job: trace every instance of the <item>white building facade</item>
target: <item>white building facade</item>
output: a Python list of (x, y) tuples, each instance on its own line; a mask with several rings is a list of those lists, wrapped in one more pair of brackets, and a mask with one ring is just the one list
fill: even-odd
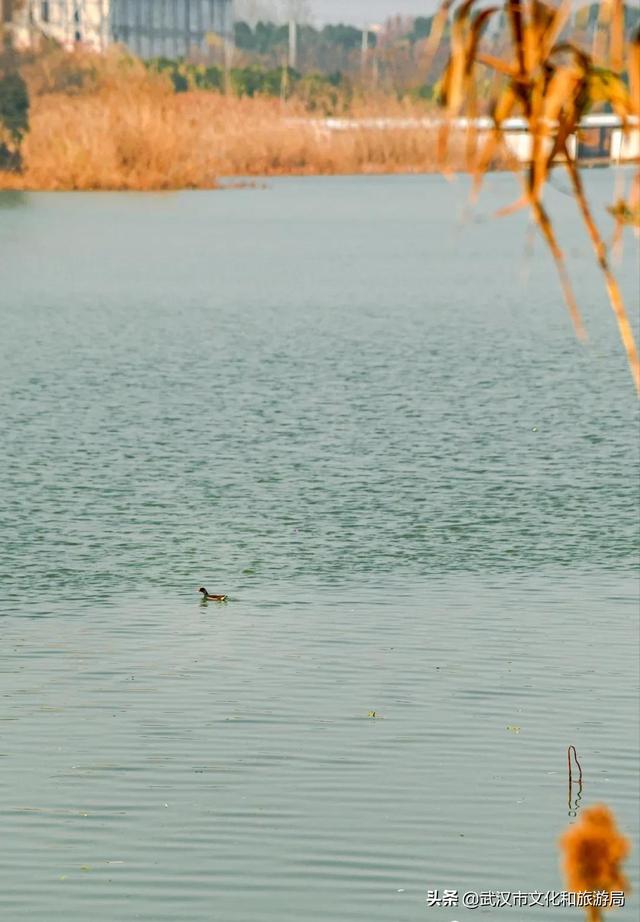
[(195, 51), (206, 52), (210, 47), (232, 44), (234, 16), (233, 0), (29, 0), (14, 14), (14, 32), (16, 44), (29, 45), (40, 35), (48, 36), (69, 48), (79, 44), (101, 52), (114, 42), (123, 44), (139, 57), (148, 58), (164, 56), (169, 58), (184, 57)]

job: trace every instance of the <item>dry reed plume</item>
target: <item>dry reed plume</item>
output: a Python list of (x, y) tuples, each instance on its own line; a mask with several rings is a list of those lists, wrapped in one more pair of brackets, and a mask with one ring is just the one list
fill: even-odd
[(629, 842), (618, 830), (611, 812), (605, 805), (596, 805), (584, 810), (579, 821), (565, 832), (560, 841), (564, 856), (563, 862), (567, 886), (570, 891), (578, 893), (599, 894), (598, 905), (585, 906), (588, 922), (603, 922), (601, 907), (612, 907), (612, 892), (623, 893), (629, 889), (629, 884), (620, 866), (631, 850)]

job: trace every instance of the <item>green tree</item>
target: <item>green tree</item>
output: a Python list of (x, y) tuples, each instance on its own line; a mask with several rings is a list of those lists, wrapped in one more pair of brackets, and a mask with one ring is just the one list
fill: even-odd
[(26, 84), (19, 72), (11, 48), (6, 46), (0, 60), (0, 168), (18, 170), (21, 166), (21, 144), (29, 126), (29, 96)]

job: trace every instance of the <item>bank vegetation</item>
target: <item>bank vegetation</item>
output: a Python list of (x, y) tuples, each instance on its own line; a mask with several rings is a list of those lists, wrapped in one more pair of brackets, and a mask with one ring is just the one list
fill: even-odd
[[(399, 95), (313, 75), (294, 80), (287, 68), (262, 74), (262, 84), (251, 84), (245, 70), (229, 76), (228, 85), (217, 86), (205, 67), (184, 63), (170, 66), (165, 62), (142, 63), (119, 47), (101, 55), (79, 48), (71, 52), (46, 43), (39, 51), (19, 54), (5, 50), (4, 75), (19, 74), (28, 92), (29, 107), (20, 129), (4, 138), (9, 151), (0, 174), (0, 187), (30, 190), (141, 190), (215, 187), (220, 178), (304, 174), (427, 172), (438, 170), (436, 132), (417, 127), (356, 128), (330, 133), (321, 126), (325, 115), (348, 116), (355, 119), (377, 117), (421, 119), (433, 111), (434, 104), (411, 95)], [(454, 141), (448, 154), (451, 170), (469, 169), (469, 153), (463, 139)], [(498, 151), (493, 164), (503, 166), (504, 156)]]

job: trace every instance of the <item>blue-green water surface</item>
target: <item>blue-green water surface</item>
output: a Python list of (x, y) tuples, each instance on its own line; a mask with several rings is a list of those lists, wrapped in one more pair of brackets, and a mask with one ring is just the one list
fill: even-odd
[[(160, 195), (0, 194), (1, 321), (0, 403), (0, 696), (0, 912), (8, 921), (366, 922), (571, 920), (577, 909), (429, 907), (427, 890), (536, 891), (563, 890), (556, 842), (576, 811), (567, 801), (566, 748), (575, 744), (585, 775), (579, 810), (590, 803), (609, 803), (638, 855), (638, 413), (632, 385), (603, 286), (570, 196), (553, 187), (549, 198), (591, 339), (583, 346), (573, 336), (552, 264), (539, 241), (528, 255), (526, 216), (494, 221), (490, 213), (518, 195), (510, 177), (495, 176), (473, 218), (462, 221), (467, 189), (435, 177), (282, 179), (254, 189)], [(629, 307), (637, 309), (638, 268), (631, 237), (618, 275)], [(602, 226), (613, 176), (600, 170), (588, 182)], [(229, 592), (227, 605), (200, 605), (196, 589)], [(631, 896), (619, 922), (636, 918), (639, 897)]]

